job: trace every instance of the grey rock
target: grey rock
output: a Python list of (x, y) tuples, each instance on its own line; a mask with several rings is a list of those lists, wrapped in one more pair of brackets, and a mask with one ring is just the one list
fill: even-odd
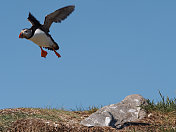
[(119, 103), (110, 105), (103, 107), (96, 112), (92, 114), (87, 118), (81, 121), (81, 124), (85, 126), (110, 126), (116, 128), (121, 128), (125, 123), (132, 122), (136, 121), (145, 117), (146, 116), (146, 112), (139, 107), (139, 106), (143, 104), (146, 105), (147, 103), (145, 99), (140, 95), (136, 94), (132, 95), (127, 96), (124, 100), (123, 100)]

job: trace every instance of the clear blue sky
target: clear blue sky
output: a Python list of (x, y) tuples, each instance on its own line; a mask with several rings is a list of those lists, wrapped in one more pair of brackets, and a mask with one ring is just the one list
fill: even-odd
[[(32, 0), (28, 1), (20, 0), (17, 1), (7, 0), (1, 2), (0, 7), (1, 29), (0, 36), (1, 40), (0, 61), (0, 109), (5, 108), (28, 107), (64, 107), (69, 109), (73, 109), (80, 106), (87, 107), (94, 105), (106, 105), (119, 102), (128, 95), (133, 94), (140, 94), (146, 98), (160, 100), (158, 90), (160, 90), (164, 95), (172, 98), (176, 96), (176, 5), (176, 1), (172, 0), (168, 1), (162, 0), (149, 0), (145, 1), (137, 0), (86, 0), (74, 0), (70, 1), (60, 0), (45, 1), (41, 0)], [(31, 26), (27, 19), (29, 11), (43, 24), (45, 15), (67, 5), (76, 5), (76, 10), (67, 19), (60, 24), (53, 24), (51, 28), (51, 34), (60, 47), (59, 52), (62, 56), (59, 60), (54, 53), (50, 51), (46, 59), (40, 57), (40, 48), (30, 41), (18, 38), (21, 29), (26, 28)]]

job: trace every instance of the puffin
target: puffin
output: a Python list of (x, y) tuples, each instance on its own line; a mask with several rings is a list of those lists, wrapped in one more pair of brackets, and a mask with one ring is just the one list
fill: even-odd
[(48, 54), (47, 51), (43, 50), (43, 48), (54, 51), (58, 58), (62, 56), (55, 50), (59, 50), (59, 46), (58, 45), (54, 40), (50, 34), (49, 35), (50, 30), (49, 30), (53, 22), (57, 23), (61, 23), (61, 21), (65, 19), (74, 11), (75, 7), (74, 5), (70, 5), (59, 9), (45, 16), (44, 24), (42, 24), (29, 12), (28, 18), (27, 18), (30, 23), (32, 24), (31, 28), (28, 28), (22, 29), (19, 35), (19, 38), (24, 38), (33, 42), (39, 46), (41, 50), (41, 57), (44, 57), (44, 59), (47, 55)]

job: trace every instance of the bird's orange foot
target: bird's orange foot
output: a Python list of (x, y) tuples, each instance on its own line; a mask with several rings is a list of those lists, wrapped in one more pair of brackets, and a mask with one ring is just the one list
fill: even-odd
[(56, 49), (53, 49), (55, 53), (58, 57), (59, 58), (62, 56), (54, 50)]
[(40, 47), (41, 49), (41, 57), (46, 57), (48, 53), (42, 49), (42, 47)]
[(41, 57), (46, 57), (48, 53), (46, 51), (42, 50), (41, 53)]

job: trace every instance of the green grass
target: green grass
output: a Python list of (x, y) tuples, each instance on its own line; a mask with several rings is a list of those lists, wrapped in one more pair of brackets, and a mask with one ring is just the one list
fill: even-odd
[(15, 111), (11, 112), (5, 112), (0, 114), (0, 131), (2, 131), (6, 128), (7, 128), (14, 122), (21, 119), (30, 119), (28, 118), (37, 119), (35, 118), (40, 119), (42, 119), (51, 121), (55, 122), (59, 122), (64, 121), (59, 117), (65, 116), (71, 118), (80, 118), (77, 115), (72, 112), (63, 110), (61, 109), (54, 109), (48, 108), (50, 109), (36, 108), (24, 108), (24, 110)]
[(157, 123), (158, 128), (157, 126), (157, 131), (164, 132), (176, 132), (175, 123), (174, 124), (176, 117), (176, 98), (169, 98), (168, 96), (166, 97), (163, 96), (159, 90), (159, 94), (161, 99), (156, 104), (153, 99), (152, 101), (148, 99), (147, 100), (148, 105), (142, 105), (141, 107), (148, 113), (153, 113), (151, 114), (155, 117), (151, 119), (153, 123), (154, 127)]
[(81, 107), (83, 106), (76, 107), (76, 109), (71, 109), (71, 111), (75, 111), (86, 112), (89, 114), (91, 114), (95, 112), (104, 106), (101, 106), (103, 105), (99, 106), (90, 106), (87, 108)]
[(166, 128), (161, 128), (160, 131), (163, 132), (176, 132), (176, 129), (172, 128), (164, 129)]
[[(80, 107), (76, 107), (76, 109), (74, 110), (65, 110), (64, 108), (58, 109), (53, 108), (49, 107), (45, 108), (24, 108), (8, 110), (0, 110), (0, 131), (2, 131), (11, 126), (11, 124), (12, 124), (18, 120), (23, 119), (30, 119), (28, 118), (37, 119), (43, 119), (48, 121), (59, 122), (70, 121), (68, 120), (74, 119), (79, 121), (82, 120), (82, 115), (89, 115), (95, 112), (99, 109), (103, 107), (101, 106), (90, 106), (86, 108)], [(161, 100), (156, 103), (153, 102), (155, 101), (150, 101), (148, 98), (147, 101), (148, 105), (142, 105), (141, 107), (147, 111), (147, 112), (151, 112), (155, 118), (152, 118), (151, 121), (154, 122), (154, 127), (156, 127), (155, 124), (156, 123), (158, 125), (157, 130), (159, 130), (162, 132), (176, 132), (176, 128), (173, 128), (176, 117), (176, 98), (171, 99), (173, 98), (165, 97), (163, 96), (159, 90), (159, 94), (161, 98)], [(137, 132), (138, 130), (133, 129), (132, 131)]]
[(0, 115), (0, 131), (1, 131), (5, 128), (7, 127), (13, 122), (19, 119), (26, 118), (27, 118), (27, 115), (23, 113), (10, 113), (8, 114), (9, 113)]
[(159, 90), (159, 94), (161, 98), (161, 100), (159, 102), (155, 103), (154, 103), (153, 99), (151, 102), (148, 98), (147, 101), (148, 105), (144, 105), (146, 106), (142, 105), (141, 107), (147, 111), (147, 112), (154, 111), (167, 112), (165, 113), (170, 112), (176, 111), (176, 98), (169, 98), (168, 95), (166, 99), (163, 95), (162, 95), (160, 91)]
[(76, 108), (76, 111), (72, 111), (74, 110), (70, 111), (63, 109), (65, 108), (57, 109), (49, 107), (45, 108), (24, 108), (8, 110), (8, 109), (4, 111), (2, 109), (3, 113), (0, 114), (0, 131), (3, 131), (10, 127), (12, 124), (18, 120), (25, 119), (43, 119), (48, 121), (59, 122), (69, 121), (71, 119), (81, 120), (81, 118), (79, 114), (77, 113), (75, 113), (79, 111), (84, 113), (89, 114), (96, 112), (96, 111), (100, 108), (95, 106), (91, 106), (87, 108), (86, 109), (82, 107)]

